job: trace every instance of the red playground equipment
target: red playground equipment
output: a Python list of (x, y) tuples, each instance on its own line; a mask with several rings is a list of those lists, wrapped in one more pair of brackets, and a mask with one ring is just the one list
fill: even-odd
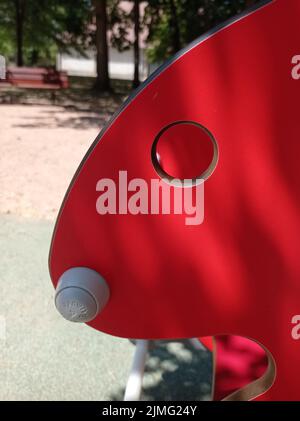
[[(296, 0), (270, 0), (261, 3), (244, 14), (195, 41), (156, 72), (130, 97), (97, 138), (83, 160), (70, 185), (59, 214), (52, 241), (49, 262), (51, 277), (56, 290), (56, 307), (69, 320), (85, 322), (96, 330), (120, 337), (137, 339), (137, 354), (133, 365), (141, 372), (149, 340), (229, 336), (216, 353), (216, 376), (221, 373), (225, 356), (227, 368), (238, 371), (239, 346), (232, 337), (247, 338), (256, 343), (253, 350), (247, 346), (252, 373), (247, 374), (233, 387), (222, 387), (229, 399), (258, 400), (300, 400), (300, 375), (297, 315), (300, 311), (300, 236), (299, 118), (300, 72), (300, 2)], [(226, 397), (215, 389), (215, 398), (222, 399)]]

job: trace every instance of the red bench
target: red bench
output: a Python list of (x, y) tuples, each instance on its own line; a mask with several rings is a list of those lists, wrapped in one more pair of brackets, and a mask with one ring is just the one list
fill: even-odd
[(39, 68), (17, 67), (8, 67), (6, 73), (6, 79), (2, 82), (15, 86), (26, 88), (51, 89), (60, 89), (69, 87), (68, 77), (66, 72), (62, 72), (51, 68)]

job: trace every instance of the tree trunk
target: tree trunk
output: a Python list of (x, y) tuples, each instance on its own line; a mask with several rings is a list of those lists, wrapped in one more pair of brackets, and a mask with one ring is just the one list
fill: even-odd
[(23, 66), (24, 62), (23, 57), (23, 30), (24, 22), (25, 4), (25, 0), (15, 0), (16, 25), (16, 33), (17, 55), (17, 66)]
[(101, 91), (110, 91), (110, 84), (108, 66), (108, 53), (107, 30), (107, 15), (106, 0), (94, 0), (95, 13), (96, 19), (96, 40), (97, 62), (97, 77), (96, 81), (95, 88)]
[(134, 24), (135, 39), (134, 40), (134, 74), (133, 87), (135, 88), (139, 86), (140, 82), (139, 76), (140, 54), (139, 36), (140, 34), (140, 9), (139, 0), (134, 0), (133, 14)]
[(174, 54), (180, 50), (181, 48), (180, 35), (180, 31), (178, 21), (176, 5), (174, 1), (175, 0), (170, 0), (171, 23), (171, 24), (173, 28), (173, 52)]

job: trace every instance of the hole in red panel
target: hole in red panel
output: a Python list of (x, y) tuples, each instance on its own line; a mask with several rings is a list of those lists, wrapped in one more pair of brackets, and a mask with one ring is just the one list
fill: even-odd
[[(214, 400), (249, 400), (263, 393), (270, 388), (275, 379), (275, 367), (273, 359), (270, 353), (258, 343), (248, 338), (231, 335), (223, 335), (215, 337), (216, 346), (215, 369), (214, 396)], [(255, 380), (257, 383), (254, 388)]]
[(152, 161), (155, 169), (161, 178), (164, 178), (171, 183), (175, 178), (181, 181), (188, 180), (192, 180), (193, 184), (197, 184), (210, 176), (216, 167), (218, 159), (218, 146), (213, 136), (206, 128), (199, 124), (194, 122), (176, 122), (164, 128), (156, 138), (152, 147)]

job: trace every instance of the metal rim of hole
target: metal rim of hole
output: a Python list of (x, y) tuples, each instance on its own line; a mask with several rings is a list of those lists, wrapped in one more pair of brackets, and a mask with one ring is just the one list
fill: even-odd
[[(192, 121), (185, 121), (183, 120), (174, 122), (164, 127), (159, 133), (156, 137), (152, 146), (151, 153), (151, 159), (155, 170), (159, 176), (161, 178), (167, 183), (173, 186), (188, 187), (196, 186), (201, 184), (209, 178), (215, 170), (219, 159), (219, 150), (218, 145), (215, 138), (209, 130), (204, 126), (196, 122)], [(177, 126), (175, 125), (188, 124), (196, 126), (207, 134), (209, 138), (213, 145), (213, 158), (210, 164), (206, 170), (201, 174), (195, 178), (190, 180), (179, 179), (172, 176), (163, 170), (158, 160), (157, 151), (157, 146), (159, 141), (164, 133), (172, 127)]]

